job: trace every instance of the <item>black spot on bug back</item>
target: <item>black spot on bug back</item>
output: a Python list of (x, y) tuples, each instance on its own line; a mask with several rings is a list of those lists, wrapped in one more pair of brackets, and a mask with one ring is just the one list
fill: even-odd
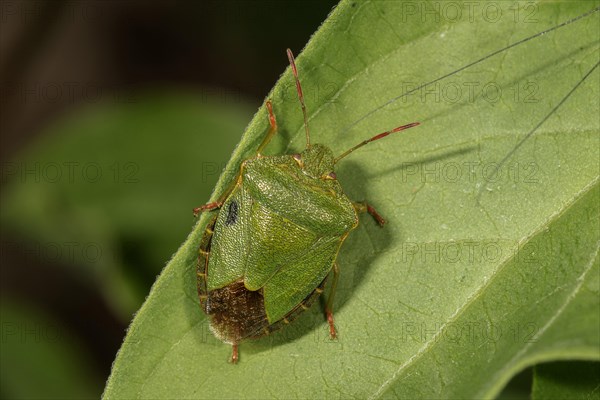
[(235, 224), (237, 220), (238, 216), (238, 204), (236, 201), (232, 201), (229, 205), (227, 218), (225, 222), (226, 225), (229, 226)]

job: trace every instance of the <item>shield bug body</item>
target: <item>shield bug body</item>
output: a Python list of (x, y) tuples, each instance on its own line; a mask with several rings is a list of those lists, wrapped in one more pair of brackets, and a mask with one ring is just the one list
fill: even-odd
[(328, 275), (333, 271), (333, 280), (326, 307), (326, 314), (332, 339), (336, 337), (333, 316), (333, 302), (339, 270), (335, 259), (346, 237), (358, 224), (358, 213), (369, 212), (381, 226), (386, 221), (366, 202), (353, 202), (344, 193), (334, 171), (334, 165), (341, 159), (360, 147), (393, 133), (419, 125), (414, 123), (398, 127), (363, 141), (337, 157), (324, 145), (310, 143), (306, 109), (295, 63), (292, 53), (287, 51), (304, 117), (306, 136), (306, 149), (300, 154), (276, 156), (263, 156), (261, 152), (278, 130), (271, 102), (267, 100), (270, 127), (255, 156), (244, 161), (235, 180), (216, 202), (209, 203), (194, 210), (195, 215), (202, 211), (218, 209), (218, 213), (210, 220), (200, 244), (197, 274), (197, 283), (201, 306), (210, 319), (210, 328), (216, 337), (233, 346), (231, 361), (235, 363), (238, 358), (238, 343), (244, 339), (261, 337), (287, 324), (310, 306), (323, 290)]

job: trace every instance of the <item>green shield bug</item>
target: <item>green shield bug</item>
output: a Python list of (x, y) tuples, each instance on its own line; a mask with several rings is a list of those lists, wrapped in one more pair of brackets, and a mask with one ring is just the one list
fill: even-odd
[(331, 338), (336, 337), (333, 314), (333, 304), (339, 270), (336, 259), (341, 246), (347, 236), (358, 224), (358, 214), (368, 212), (382, 227), (385, 221), (368, 202), (352, 202), (344, 193), (334, 171), (335, 164), (358, 148), (394, 133), (419, 125), (415, 122), (379, 134), (356, 145), (335, 158), (329, 147), (319, 144), (311, 144), (304, 98), (292, 52), (288, 48), (287, 52), (304, 118), (306, 137), (306, 149), (298, 155), (264, 156), (260, 154), (277, 132), (277, 124), (270, 100), (266, 102), (270, 127), (255, 156), (244, 161), (236, 178), (218, 200), (195, 209), (193, 214), (210, 210), (219, 210), (207, 226), (200, 244), (197, 272), (197, 286), (202, 309), (210, 318), (210, 329), (217, 338), (232, 345), (231, 362), (236, 363), (238, 359), (238, 343), (244, 339), (261, 337), (289, 323), (303, 311), (307, 309), (322, 292), (328, 275), (333, 272), (333, 279), (325, 310)]

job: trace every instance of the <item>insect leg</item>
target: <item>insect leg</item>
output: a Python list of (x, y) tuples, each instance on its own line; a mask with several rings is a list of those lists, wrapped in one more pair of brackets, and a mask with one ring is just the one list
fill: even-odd
[(266, 105), (269, 115), (269, 119), (270, 127), (262, 143), (258, 146), (257, 154), (260, 155), (262, 151), (268, 144), (277, 131), (277, 124), (273, 110), (271, 101), (267, 99)]
[[(240, 177), (239, 173), (237, 177), (234, 181), (230, 187), (220, 196), (218, 200), (193, 209), (193, 213), (196, 218), (200, 213), (204, 211), (208, 211), (220, 208), (231, 192), (234, 188)], [(266, 136), (263, 141), (258, 147), (257, 154), (260, 155), (262, 151), (268, 144), (277, 131), (277, 125), (271, 102), (269, 99), (266, 103), (266, 105), (269, 115), (269, 119), (270, 127), (268, 131)]]
[(380, 226), (383, 226), (385, 223), (385, 221), (381, 215), (369, 204), (365, 201), (361, 202), (353, 202), (353, 204), (358, 213), (362, 213), (366, 212), (373, 216)]
[(193, 211), (194, 216), (196, 217), (200, 214), (199, 213), (204, 211), (211, 210), (221, 207), (222, 203), (221, 201), (218, 201), (214, 202), (208, 203), (202, 206), (194, 208)]
[(232, 343), (232, 354), (230, 362), (233, 364), (236, 364), (239, 358), (238, 351), (238, 343)]
[(213, 210), (221, 207), (233, 189), (237, 184), (240, 174), (238, 176), (226, 191), (220, 196), (218, 200), (193, 209), (193, 214), (196, 218), (200, 212)]
[(336, 289), (340, 271), (337, 262), (334, 262), (333, 267), (333, 278), (331, 287), (326, 306), (326, 315), (330, 330), (330, 339), (336, 339), (337, 333), (334, 325), (333, 308), (334, 297)]
[(241, 174), (241, 170), (231, 184), (219, 198), (214, 202), (208, 203), (202, 206), (194, 208), (193, 211), (194, 216), (197, 217), (200, 212), (213, 210), (221, 207), (226, 200), (229, 196), (240, 180)]

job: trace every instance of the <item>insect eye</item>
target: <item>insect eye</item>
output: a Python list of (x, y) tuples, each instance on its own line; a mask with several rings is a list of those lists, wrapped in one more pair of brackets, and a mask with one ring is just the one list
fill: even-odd
[(301, 167), (303, 166), (303, 162), (301, 156), (301, 154), (293, 154), (292, 157), (299, 165)]
[(330, 180), (334, 180), (338, 178), (334, 172), (330, 172), (322, 177), (322, 179)]

